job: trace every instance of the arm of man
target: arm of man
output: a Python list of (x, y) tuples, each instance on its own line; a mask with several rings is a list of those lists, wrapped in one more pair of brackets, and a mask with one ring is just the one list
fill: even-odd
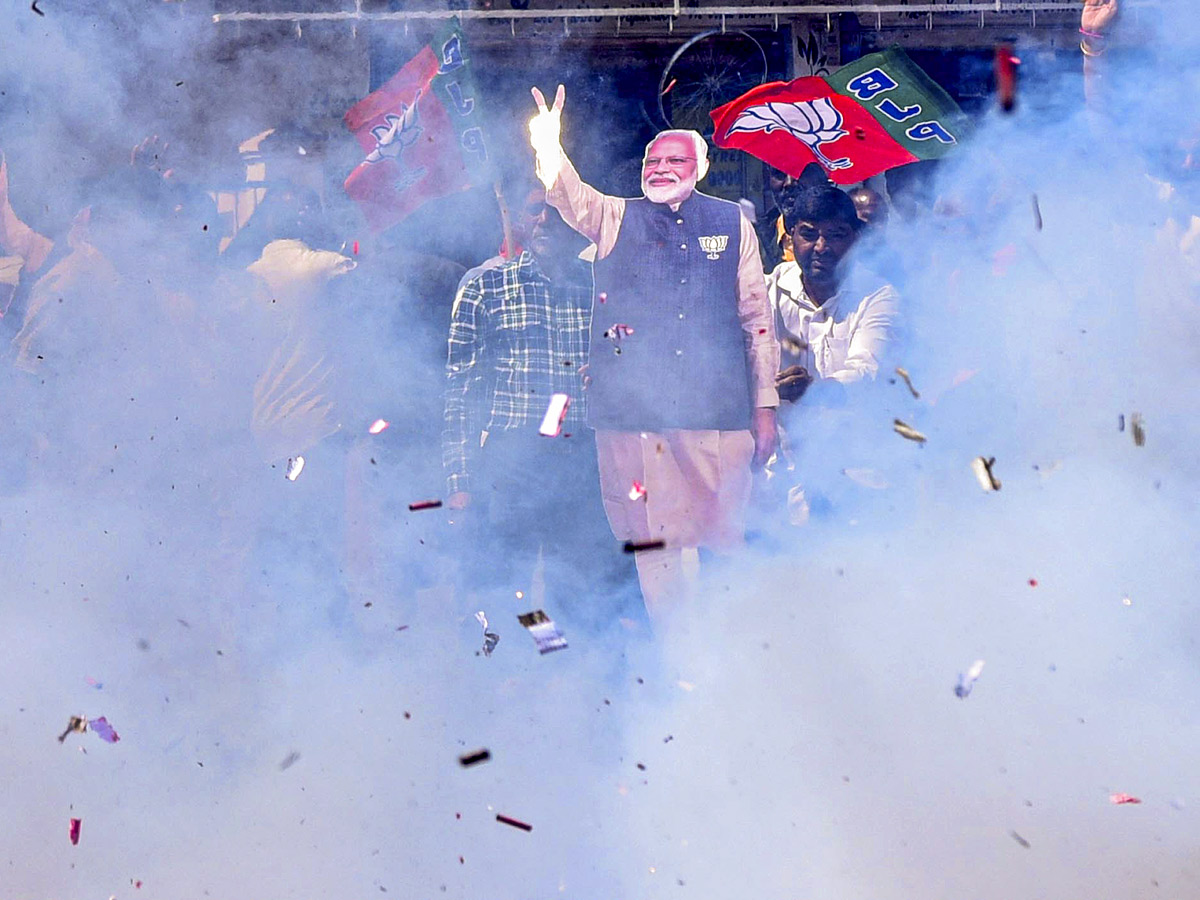
[(548, 107), (540, 90), (535, 87), (530, 90), (539, 112), (529, 122), (530, 142), (535, 152), (535, 168), (537, 176), (546, 188), (547, 201), (559, 211), (566, 223), (597, 246), (596, 259), (606, 257), (614, 246), (625, 206), (624, 199), (607, 196), (583, 183), (561, 147), (561, 115), (565, 100), (565, 87), (559, 84), (552, 107)]
[(54, 245), (53, 241), (37, 232), (18, 218), (9, 201), (7, 165), (4, 155), (0, 152), (0, 256), (17, 256), (24, 260), (24, 274), (27, 276), (38, 271), (49, 255)]
[(861, 316), (852, 336), (844, 364), (826, 377), (845, 384), (876, 377), (890, 345), (894, 342), (899, 315), (899, 299), (895, 288), (886, 284), (866, 298)]
[(753, 406), (752, 432), (755, 440), (754, 467), (764, 466), (775, 448), (776, 436), (775, 412), (780, 402), (775, 382), (780, 362), (780, 354), (772, 308), (767, 294), (765, 277), (762, 271), (757, 238), (752, 224), (743, 216), (739, 216), (740, 226), (737, 296), (739, 318), (743, 329)]
[(615, 245), (625, 209), (625, 199), (604, 194), (582, 181), (574, 167), (564, 153), (561, 157), (561, 165), (556, 179), (547, 191), (547, 201), (557, 209), (567, 224), (597, 246), (597, 260), (606, 257)]
[(479, 435), (473, 425), (478, 425), (478, 416), (473, 414), (473, 407), (478, 401), (479, 384), (483, 379), (484, 335), (486, 311), (482, 303), (482, 278), (476, 277), (461, 285), (453, 302), (448, 348), (442, 443), (444, 468), (447, 478), (447, 489), (452, 508), (464, 508), (468, 502), (470, 489), (469, 474), (470, 464), (478, 448)]

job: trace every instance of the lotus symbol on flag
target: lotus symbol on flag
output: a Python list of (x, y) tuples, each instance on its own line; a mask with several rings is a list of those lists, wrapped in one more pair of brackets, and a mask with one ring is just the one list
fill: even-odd
[(824, 167), (831, 170), (849, 168), (853, 162), (848, 158), (831, 160), (819, 149), (822, 144), (835, 141), (849, 133), (841, 128), (843, 116), (832, 104), (828, 97), (814, 100), (797, 102), (768, 102), (750, 107), (740, 112), (726, 133), (763, 131), (768, 134), (777, 129), (783, 129), (808, 146)]
[(418, 104), (421, 94), (419, 90), (410, 105), (401, 104), (401, 115), (389, 114), (384, 116), (385, 123), (371, 128), (371, 133), (377, 141), (375, 148), (370, 151), (365, 159), (366, 163), (377, 163), (387, 159), (397, 159), (403, 150), (415, 142), (421, 131), (416, 122)]

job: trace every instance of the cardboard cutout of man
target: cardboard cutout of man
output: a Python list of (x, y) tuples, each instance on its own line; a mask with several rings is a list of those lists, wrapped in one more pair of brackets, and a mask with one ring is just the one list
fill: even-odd
[(779, 353), (754, 230), (737, 205), (694, 190), (708, 169), (707, 145), (696, 131), (661, 132), (647, 147), (642, 169), (643, 198), (627, 199), (608, 196), (583, 183), (559, 144), (565, 89), (560, 85), (551, 109), (535, 87), (532, 92), (540, 112), (529, 123), (538, 176), (566, 222), (596, 244), (588, 399), (589, 423), (596, 431), (602, 495), (614, 536), (633, 542), (664, 541), (665, 548), (637, 550), (636, 561), (645, 604), (652, 617), (660, 620), (687, 596), (681, 549), (703, 546), (723, 553), (741, 546), (754, 466), (761, 467), (773, 452), (775, 441), (776, 375)]

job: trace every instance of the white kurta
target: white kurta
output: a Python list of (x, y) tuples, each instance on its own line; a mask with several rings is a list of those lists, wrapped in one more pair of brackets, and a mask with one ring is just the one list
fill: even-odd
[(899, 312), (899, 297), (893, 286), (868, 273), (857, 275), (841, 287), (836, 295), (818, 306), (806, 295), (799, 265), (792, 261), (781, 263), (767, 278), (768, 296), (785, 330), (779, 336), (789, 357), (784, 364), (804, 366), (815, 379), (833, 379), (844, 384), (877, 377), (887, 345), (895, 339)]

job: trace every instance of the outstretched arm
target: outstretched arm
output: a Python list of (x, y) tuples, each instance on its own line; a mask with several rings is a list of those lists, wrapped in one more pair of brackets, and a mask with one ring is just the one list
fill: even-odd
[(565, 88), (560, 84), (552, 107), (547, 108), (544, 95), (535, 87), (531, 90), (539, 111), (529, 123), (531, 145), (535, 150), (537, 176), (547, 189), (547, 201), (557, 209), (566, 223), (597, 246), (597, 259), (607, 256), (615, 244), (625, 206), (625, 199), (605, 195), (583, 182), (563, 151), (560, 142), (562, 109), (565, 98)]

